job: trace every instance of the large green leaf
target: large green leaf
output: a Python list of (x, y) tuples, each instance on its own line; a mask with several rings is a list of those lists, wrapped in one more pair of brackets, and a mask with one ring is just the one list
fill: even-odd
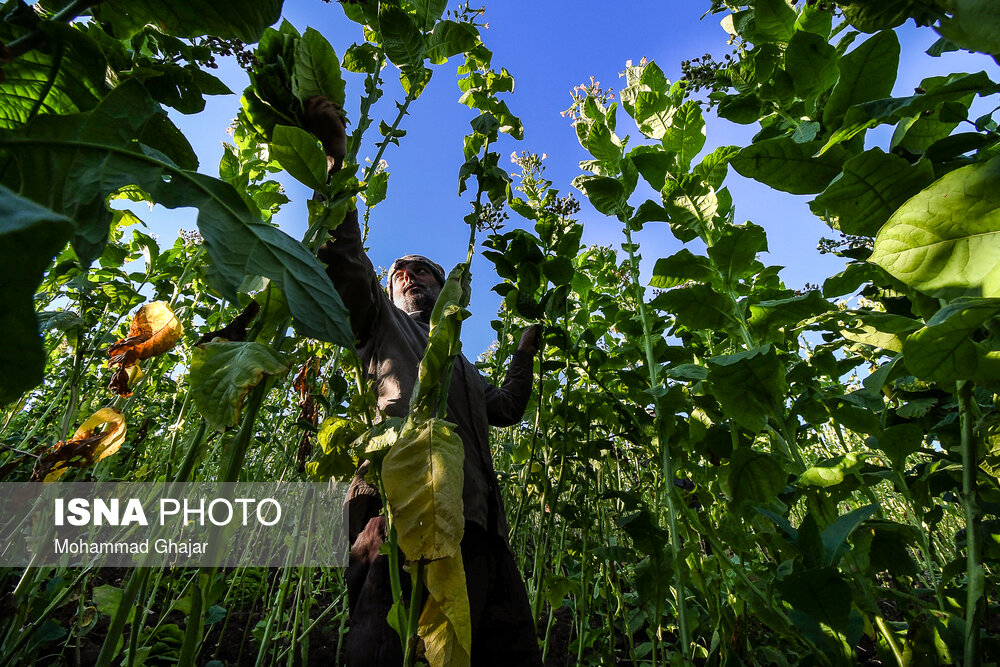
[(0, 146), (14, 156), (21, 178), (23, 195), (77, 221), (77, 234), (73, 244), (85, 262), (99, 255), (106, 238), (111, 215), (106, 206), (106, 197), (123, 186), (136, 185), (167, 208), (198, 207), (198, 225), (210, 255), (216, 288), (233, 303), (245, 276), (262, 275), (273, 280), (284, 293), (297, 328), (302, 334), (346, 346), (354, 345), (347, 313), (322, 265), (303, 245), (280, 230), (254, 219), (234, 187), (217, 179), (178, 168), (160, 153), (133, 141), (134, 135), (158, 108), (136, 81), (119, 86), (92, 112), (62, 116), (42, 115), (19, 131), (0, 131)]
[(670, 123), (662, 137), (662, 144), (666, 150), (674, 153), (682, 171), (687, 171), (693, 158), (703, 147), (706, 141), (705, 124), (701, 108), (698, 102), (694, 100), (688, 100), (673, 113)]
[(282, 357), (270, 347), (256, 342), (233, 342), (222, 340), (216, 340), (193, 349), (189, 379), (192, 398), (210, 428), (221, 430), (237, 424), (244, 400), (248, 393), (266, 377), (287, 373), (288, 366)]
[(665, 136), (673, 122), (673, 116), (676, 109), (676, 103), (670, 95), (664, 92), (652, 91), (641, 91), (635, 94), (635, 103), (633, 116), (641, 132), (651, 139), (660, 140)]
[[(831, 566), (801, 571), (788, 576), (775, 583), (784, 600), (793, 607), (792, 617), (801, 632), (819, 649), (824, 651), (831, 664), (846, 664), (853, 659), (853, 651), (845, 635), (852, 630), (851, 617), (852, 594), (851, 588), (837, 569)], [(861, 630), (863, 626), (859, 624), (857, 630)]]
[(759, 432), (766, 426), (768, 415), (780, 420), (786, 393), (785, 367), (775, 352), (768, 345), (732, 354), (713, 357), (707, 360), (709, 371), (708, 380), (711, 386), (711, 392), (719, 402), (725, 414), (749, 430)]
[(820, 192), (839, 174), (850, 153), (838, 146), (819, 157), (813, 157), (823, 144), (819, 141), (797, 143), (790, 137), (779, 137), (755, 143), (741, 150), (731, 161), (733, 168), (743, 176), (759, 181), (771, 187), (794, 194), (811, 194)]
[(763, 341), (770, 340), (780, 341), (786, 337), (781, 331), (790, 327), (794, 327), (806, 319), (827, 311), (833, 307), (823, 298), (819, 291), (812, 290), (804, 294), (782, 299), (767, 300), (751, 305), (749, 323), (750, 327)]
[(378, 11), (379, 25), (386, 56), (392, 63), (402, 68), (406, 66), (417, 67), (422, 66), (425, 50), (424, 39), (410, 15), (398, 6), (388, 2), (381, 2)]
[(987, 322), (1000, 314), (1000, 298), (964, 298), (956, 300), (936, 313), (923, 328), (909, 336), (903, 343), (904, 362), (914, 375), (946, 385), (961, 380), (996, 380), (1000, 373), (1000, 351), (992, 351), (972, 339), (972, 334)]
[(467, 23), (459, 23), (448, 20), (444, 20), (435, 25), (432, 33), (427, 37), (426, 48), (428, 59), (435, 65), (444, 64), (449, 57), (471, 50), (479, 40), (479, 33), (474, 25)]
[(680, 179), (668, 178), (660, 192), (671, 230), (678, 239), (685, 242), (699, 236), (704, 240), (711, 234), (715, 227), (720, 205), (719, 194), (706, 182), (694, 174), (682, 176)]
[(785, 0), (757, 0), (754, 5), (754, 23), (757, 34), (772, 41), (787, 41), (792, 35), (796, 18), (796, 10)]
[(414, 0), (415, 15), (418, 27), (422, 30), (430, 30), (441, 17), (445, 10), (448, 4), (447, 0)]
[[(76, 27), (60, 23), (44, 23), (41, 27), (49, 39), (48, 49), (34, 49), (3, 65), (3, 75), (0, 79), (0, 129), (11, 129), (21, 126), (40, 113), (71, 113), (93, 109), (107, 89), (105, 82), (107, 64), (98, 44)], [(25, 33), (12, 23), (0, 21), (0, 41), (9, 42)]]
[(295, 43), (294, 64), (291, 74), (292, 93), (303, 103), (311, 97), (321, 95), (343, 106), (345, 99), (345, 83), (341, 75), (340, 62), (334, 50), (324, 36), (309, 26)]
[(911, 318), (893, 314), (863, 310), (859, 311), (845, 311), (836, 315), (846, 323), (839, 331), (844, 338), (850, 341), (894, 352), (900, 352), (903, 348), (903, 341), (913, 332), (920, 328), (920, 322)]
[[(850, 546), (847, 541), (848, 537), (865, 521), (871, 517), (877, 510), (877, 505), (866, 505), (840, 516), (826, 527), (821, 534), (824, 550), (825, 565), (836, 567), (844, 554), (849, 550)], [(849, 459), (851, 455), (847, 455), (844, 460)]]
[(722, 329), (737, 324), (738, 320), (732, 309), (732, 303), (728, 298), (715, 291), (708, 284), (695, 284), (688, 287), (676, 288), (658, 296), (651, 302), (652, 306), (673, 314), (678, 324), (692, 331)]
[(607, 215), (614, 215), (627, 214), (627, 205), (624, 188), (617, 179), (602, 176), (582, 175), (574, 178), (572, 184), (583, 193), (598, 211)]
[(734, 503), (750, 502), (756, 504), (769, 505), (787, 485), (788, 476), (779, 460), (769, 454), (746, 447), (741, 447), (734, 450), (728, 466), (728, 488), (730, 497)]
[(649, 285), (655, 288), (666, 289), (678, 286), (690, 281), (707, 282), (713, 275), (712, 267), (707, 258), (695, 255), (685, 248), (666, 258), (657, 259)]
[(408, 424), (382, 462), (382, 479), (387, 499), (391, 508), (399, 546), (408, 560), (430, 560), (449, 557), (457, 554), (464, 532), (465, 520), (463, 507), (464, 447), (461, 439), (454, 430), (454, 425), (439, 419), (431, 419), (419, 425)]
[(785, 68), (792, 79), (794, 90), (799, 97), (804, 98), (816, 95), (833, 87), (838, 81), (839, 73), (835, 49), (821, 36), (812, 32), (798, 31), (790, 40), (785, 53)]
[(154, 25), (159, 31), (180, 37), (194, 37), (209, 35), (230, 39), (235, 38), (248, 43), (256, 43), (266, 28), (276, 22), (280, 17), (283, 0), (244, 0), (236, 3), (220, 2), (209, 0), (104, 0), (94, 6), (92, 10), (97, 19), (109, 24), (117, 37), (127, 38), (141, 31), (147, 24)]
[(953, 15), (948, 20), (942, 20), (938, 31), (950, 41), (967, 49), (993, 55), (995, 59), (1000, 58), (1000, 5), (994, 0), (954, 0), (949, 7)]
[(767, 251), (766, 235), (764, 229), (757, 225), (748, 222), (742, 225), (729, 225), (723, 228), (723, 232), (708, 249), (708, 254), (726, 286), (732, 286), (742, 278), (755, 262), (758, 253)]
[(844, 164), (842, 175), (831, 183), (818, 197), (810, 202), (810, 209), (817, 215), (823, 217), (835, 216), (834, 223), (843, 233), (853, 235), (875, 236), (879, 229), (904, 202), (930, 184), (934, 179), (932, 166), (929, 161), (923, 160), (913, 165), (897, 155), (885, 153), (877, 146), (854, 157)]
[(1000, 257), (1000, 158), (995, 158), (986, 163), (974, 164), (952, 171), (910, 199), (896, 211), (878, 234), (870, 260), (904, 283), (934, 297), (947, 298), (964, 295), (1000, 296), (1000, 272), (997, 268)]
[(838, 4), (847, 22), (853, 27), (863, 32), (871, 33), (896, 27), (902, 24), (908, 18), (911, 0), (883, 0), (879, 2), (871, 2), (871, 0), (842, 0)]
[(896, 78), (900, 49), (898, 38), (893, 30), (885, 30), (871, 37), (840, 59), (838, 65), (840, 76), (823, 110), (823, 123), (829, 130), (838, 127), (847, 109), (853, 105), (890, 96)]
[(4, 288), (0, 293), (0, 405), (14, 400), (23, 392), (33, 387), (42, 380), (45, 363), (45, 356), (33, 302), (33, 296), (51, 259), (69, 239), (73, 228), (71, 220), (20, 196), (0, 185), (0, 263), (6, 276)]
[(292, 176), (297, 180), (312, 189), (321, 191), (325, 188), (327, 172), (327, 162), (325, 154), (318, 144), (315, 136), (297, 127), (281, 125), (275, 125), (269, 146), (271, 158), (275, 160)]
[(935, 77), (923, 80), (920, 90), (924, 91), (908, 97), (880, 99), (855, 105), (849, 108), (845, 114), (842, 127), (833, 133), (820, 152), (824, 154), (839, 144), (870, 128), (887, 123), (894, 123), (904, 118), (913, 117), (925, 112), (936, 110), (946, 103), (958, 101), (972, 94), (986, 96), (1000, 91), (1000, 86), (990, 80), (988, 75), (983, 71), (972, 74), (957, 73), (944, 77)]

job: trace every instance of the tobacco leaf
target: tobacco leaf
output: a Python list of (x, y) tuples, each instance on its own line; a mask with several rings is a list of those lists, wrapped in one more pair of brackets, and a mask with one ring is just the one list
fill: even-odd
[(418, 621), (418, 634), (424, 641), (426, 658), (430, 667), (459, 666), (471, 664), (471, 628), (470, 611), (464, 566), (461, 555), (457, 554), (451, 557), (430, 562), (425, 567), (425, 582), (429, 595)]
[[(41, 455), (37, 461), (29, 481), (40, 481), (49, 482), (58, 480), (69, 468), (82, 468), (89, 467), (101, 460), (116, 453), (125, 439), (126, 427), (123, 414), (115, 408), (102, 408), (83, 423), (70, 439), (58, 442)], [(98, 433), (98, 427), (105, 427)]]
[(195, 404), (205, 417), (210, 428), (221, 430), (237, 424), (245, 396), (266, 377), (287, 373), (288, 367), (281, 355), (268, 346), (254, 342), (231, 342), (217, 340), (195, 349), (192, 355), (189, 379)]
[(175, 346), (183, 334), (183, 327), (166, 302), (160, 301), (143, 305), (133, 318), (127, 337), (119, 340), (108, 348), (109, 367), (119, 366), (108, 387), (111, 391), (125, 396), (129, 395), (128, 387), (142, 375), (128, 372), (139, 361), (163, 354)]
[(383, 461), (382, 474), (386, 497), (392, 510), (400, 548), (408, 560), (435, 559), (448, 557), (457, 554), (464, 531), (463, 479), (464, 445), (451, 424), (439, 419), (431, 419), (414, 427), (408, 424)]

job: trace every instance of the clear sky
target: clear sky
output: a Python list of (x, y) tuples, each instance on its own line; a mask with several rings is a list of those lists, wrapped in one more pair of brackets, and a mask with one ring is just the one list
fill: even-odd
[[(710, 53), (719, 61), (730, 48), (718, 14), (700, 18), (710, 2), (652, 2), (625, 6), (587, 0), (577, 2), (498, 0), (486, 4), (484, 42), (494, 53), (493, 68), (507, 67), (516, 81), (514, 93), (502, 97), (524, 123), (524, 141), (507, 138), (497, 147), (502, 157), (521, 150), (548, 154), (545, 174), (563, 194), (573, 192), (584, 206), (578, 217), (585, 227), (584, 242), (617, 246), (622, 240), (619, 223), (594, 211), (569, 182), (580, 173), (578, 162), (589, 157), (578, 143), (570, 121), (558, 114), (571, 104), (571, 88), (593, 77), (617, 92), (624, 81), (618, 78), (627, 60), (654, 59), (672, 81), (680, 76), (680, 61)], [(369, 243), (373, 264), (386, 267), (398, 256), (411, 253), (427, 254), (448, 269), (464, 259), (468, 231), (461, 218), (470, 210), (470, 193), (457, 197), (457, 172), (463, 161), (462, 141), (476, 112), (460, 104), (456, 73), (461, 57), (434, 68), (433, 79), (402, 124), (408, 135), (385, 153), (390, 175), (387, 200), (373, 210)], [(818, 238), (836, 234), (810, 213), (806, 204), (810, 198), (772, 191), (731, 171), (726, 182), (734, 196), (737, 221), (751, 220), (767, 229), (770, 252), (761, 260), (787, 267), (780, 275), (791, 288), (819, 282), (841, 270), (842, 260), (816, 252)], [(195, 147), (203, 172), (216, 175), (228, 124), (238, 108), (238, 97), (249, 81), (232, 58), (224, 58), (215, 72), (237, 95), (208, 98), (207, 110), (195, 116), (170, 115)], [(991, 58), (959, 52), (932, 59), (923, 52), (937, 37), (930, 29), (902, 29), (902, 65), (894, 95), (908, 95), (923, 77), (949, 72), (986, 70), (996, 80), (1000, 73)], [(340, 56), (354, 42), (363, 40), (360, 27), (346, 19), (339, 4), (312, 0), (286, 0), (283, 15), (301, 31), (310, 25), (324, 34)], [(473, 317), (464, 324), (465, 355), (473, 359), (496, 337), (489, 324), (501, 300), (490, 288), (498, 281), (489, 262), (479, 256), (473, 265)], [(647, 279), (655, 260), (681, 248), (663, 223), (649, 223), (640, 235), (643, 275)], [(305, 203), (310, 193), (288, 177), (281, 178), (291, 202), (274, 219), (280, 227), (297, 239), (305, 232)], [(375, 120), (359, 157), (373, 156), (379, 118), (390, 122), (395, 114), (394, 101), (403, 99), (395, 71), (385, 71), (385, 95), (374, 111)], [(708, 114), (706, 152), (725, 144), (747, 145), (756, 126), (739, 126)], [(158, 207), (153, 212), (136, 210), (169, 243), (179, 228), (194, 229), (194, 211), (164, 211)], [(346, 72), (348, 116), (356, 117), (364, 77)], [(631, 134), (633, 146), (642, 138), (624, 112), (618, 116), (618, 135)], [(867, 143), (887, 147), (889, 134), (871, 132)], [(528, 224), (511, 212), (507, 227)], [(650, 191), (637, 194), (635, 203), (657, 194)], [(500, 166), (516, 171), (506, 156)]]

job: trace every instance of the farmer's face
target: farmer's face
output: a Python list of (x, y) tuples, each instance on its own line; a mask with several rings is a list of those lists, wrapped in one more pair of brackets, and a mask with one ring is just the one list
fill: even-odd
[(395, 305), (408, 313), (420, 312), (424, 319), (428, 319), (441, 289), (440, 285), (428, 267), (420, 262), (408, 262), (395, 270), (391, 277), (393, 300)]

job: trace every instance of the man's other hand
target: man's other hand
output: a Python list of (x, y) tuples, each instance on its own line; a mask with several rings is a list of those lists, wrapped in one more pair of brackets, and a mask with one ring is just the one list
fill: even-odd
[(538, 352), (540, 345), (540, 340), (542, 325), (539, 323), (525, 329), (521, 336), (518, 346), (518, 351), (527, 352), (533, 356)]
[(341, 167), (347, 150), (347, 142), (345, 121), (341, 108), (337, 103), (322, 96), (314, 96), (305, 101), (303, 123), (306, 129), (319, 139), (328, 158), (329, 167), (330, 171), (336, 171)]

